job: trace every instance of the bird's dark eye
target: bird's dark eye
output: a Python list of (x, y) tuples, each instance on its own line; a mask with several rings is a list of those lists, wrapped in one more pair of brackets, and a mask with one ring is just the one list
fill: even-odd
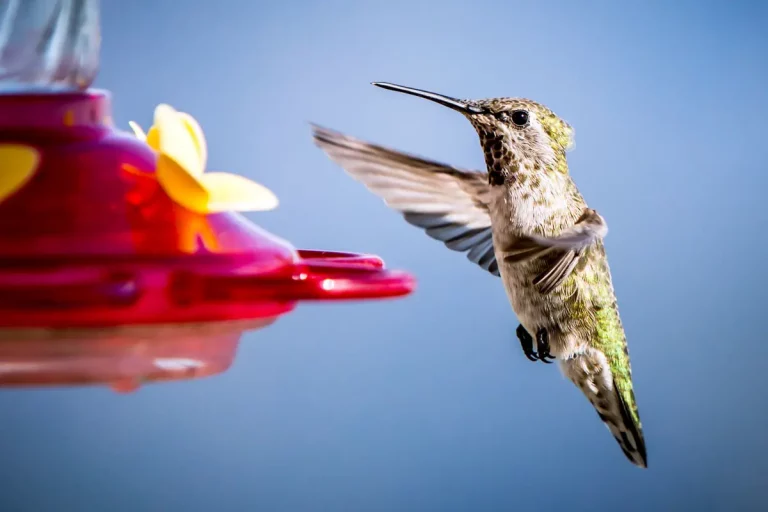
[(512, 112), (511, 116), (512, 122), (516, 125), (521, 127), (526, 125), (529, 120), (529, 115), (527, 111), (523, 110), (517, 110)]

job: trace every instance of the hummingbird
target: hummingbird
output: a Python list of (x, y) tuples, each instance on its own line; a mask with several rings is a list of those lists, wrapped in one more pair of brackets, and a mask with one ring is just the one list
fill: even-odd
[(329, 158), (403, 216), (405, 220), (454, 251), (466, 253), (468, 259), (492, 275), (500, 277), (511, 306), (520, 323), (515, 333), (528, 360), (549, 363), (556, 359), (563, 374), (584, 393), (631, 463), (647, 468), (646, 449), (633, 388), (629, 354), (603, 242), (608, 230), (604, 218), (587, 204), (570, 176), (565, 153), (573, 146), (574, 129), (546, 106), (528, 99), (507, 97), (477, 100), (462, 100), (423, 90), (388, 83), (374, 82), (375, 86), (427, 99), (463, 114), (477, 131), (485, 158), (486, 172), (463, 169), (380, 146), (313, 124), (313, 141)]

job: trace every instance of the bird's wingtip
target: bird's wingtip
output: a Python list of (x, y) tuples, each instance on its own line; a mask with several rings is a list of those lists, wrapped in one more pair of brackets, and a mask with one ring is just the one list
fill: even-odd
[(314, 122), (310, 122), (309, 125), (311, 129), (313, 137), (327, 137), (337, 135), (341, 135), (336, 131)]
[(328, 129), (318, 124), (313, 122), (308, 122), (311, 130), (311, 135), (313, 143), (318, 147), (322, 147), (323, 142), (328, 138), (330, 134)]

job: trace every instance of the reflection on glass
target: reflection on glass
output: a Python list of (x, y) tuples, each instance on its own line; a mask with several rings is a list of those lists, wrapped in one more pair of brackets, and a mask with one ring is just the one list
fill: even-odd
[(0, 387), (107, 384), (117, 391), (124, 392), (135, 391), (141, 384), (153, 382), (187, 380), (215, 375), (226, 371), (232, 364), (242, 334), (248, 331), (260, 329), (272, 324), (275, 318), (257, 320), (146, 326), (128, 326), (82, 329), (0, 329)]
[(0, 93), (37, 92), (54, 92), (85, 89), (92, 83), (98, 71), (100, 43), (99, 0), (0, 0)]

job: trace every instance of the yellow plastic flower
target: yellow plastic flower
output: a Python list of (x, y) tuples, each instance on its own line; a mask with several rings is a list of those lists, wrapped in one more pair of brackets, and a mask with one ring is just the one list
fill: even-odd
[(32, 177), (37, 170), (40, 162), (40, 155), (38, 151), (32, 147), (20, 144), (0, 144), (0, 201), (4, 200), (9, 197), (24, 186)]
[(207, 159), (207, 147), (204, 135), (198, 123), (191, 115), (177, 111), (169, 105), (161, 104), (156, 107), (154, 114), (154, 123), (146, 135), (139, 125), (132, 121), (129, 123), (137, 137), (143, 140), (159, 154), (156, 169), (156, 175), (159, 183), (173, 201), (190, 210), (205, 214), (226, 211), (264, 211), (274, 209), (278, 204), (277, 197), (267, 188), (242, 176), (221, 172), (204, 172)]

